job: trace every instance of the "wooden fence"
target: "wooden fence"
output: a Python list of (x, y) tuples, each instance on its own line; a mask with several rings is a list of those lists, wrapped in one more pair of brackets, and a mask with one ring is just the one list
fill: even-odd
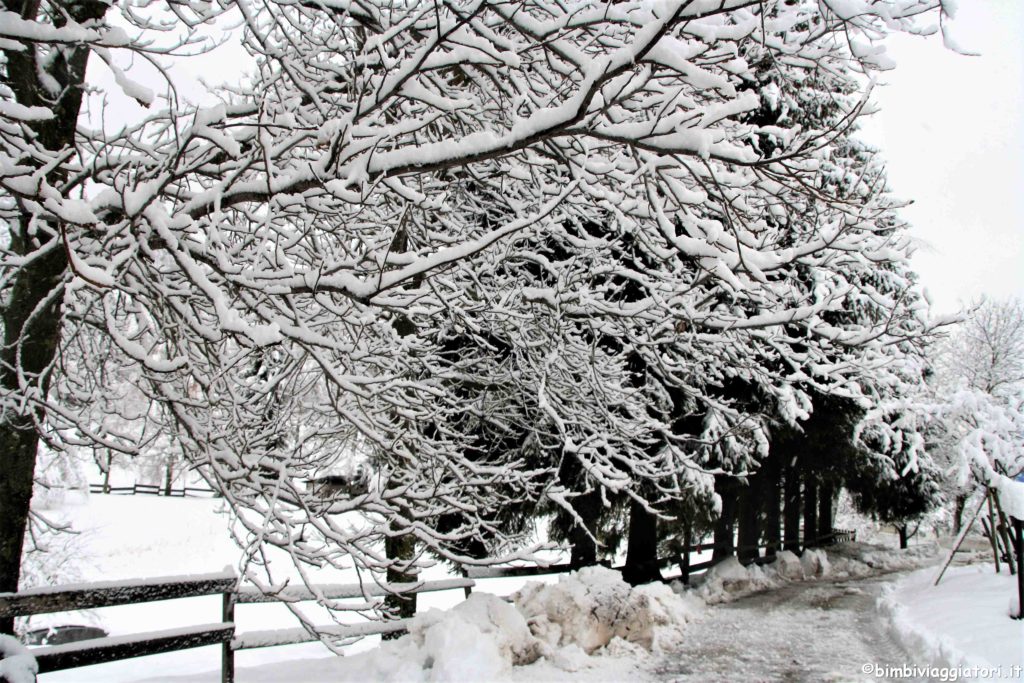
[(174, 497), (203, 497), (210, 498), (220, 496), (213, 489), (202, 487), (190, 487), (186, 486), (178, 488), (173, 487), (168, 491), (165, 486), (158, 485), (136, 484), (129, 486), (118, 487), (99, 484), (89, 484), (89, 493), (98, 494), (125, 495), (168, 495)]
[(318, 634), (301, 628), (236, 633), (235, 605), (276, 601), (297, 602), (312, 600), (366, 598), (396, 593), (413, 594), (472, 587), (476, 582), (466, 578), (425, 582), (377, 585), (339, 584), (315, 586), (313, 591), (305, 588), (287, 588), (268, 596), (253, 588), (236, 589), (238, 578), (232, 571), (184, 578), (170, 577), (124, 582), (106, 582), (30, 590), (17, 593), (0, 593), (0, 617), (16, 617), (220, 594), (222, 598), (221, 621), (196, 626), (33, 648), (31, 652), (43, 673), (216, 644), (221, 644), (222, 682), (227, 683), (234, 681), (234, 651), (316, 641), (323, 635), (344, 638), (405, 631), (410, 619), (317, 627)]
[[(680, 578), (684, 583), (688, 583), (690, 575), (707, 570), (719, 560), (708, 560), (692, 564), (690, 554), (711, 551), (719, 547), (730, 549), (734, 551), (756, 549), (759, 554), (751, 563), (764, 564), (774, 560), (774, 555), (759, 556), (761, 550), (782, 550), (774, 545), (743, 546), (708, 543), (699, 543), (686, 546), (679, 554), (658, 560), (659, 569), (677, 566), (680, 570)], [(569, 572), (574, 568), (569, 564), (562, 563), (543, 566), (525, 566), (503, 567), (496, 566), (468, 568), (464, 570), (465, 577), (477, 580), (493, 578), (520, 577), (536, 576)], [(841, 542), (852, 542), (856, 540), (856, 532), (851, 530), (833, 529), (828, 533), (813, 540), (811, 545), (818, 547)], [(623, 567), (614, 567), (619, 571)]]
[[(235, 605), (240, 604), (365, 599), (396, 593), (415, 594), (462, 588), (468, 596), (478, 579), (533, 576), (568, 572), (573, 568), (566, 563), (545, 566), (487, 567), (466, 568), (464, 578), (412, 583), (384, 584), (332, 584), (284, 588), (276, 592), (266, 594), (253, 587), (237, 588), (238, 578), (232, 571), (189, 577), (168, 577), (126, 582), (105, 582), (31, 590), (15, 593), (0, 593), (0, 617), (17, 617), (220, 594), (222, 598), (220, 621), (189, 627), (40, 647), (32, 650), (42, 673), (210, 645), (221, 644), (222, 683), (232, 683), (234, 679), (234, 651), (317, 641), (323, 636), (344, 638), (405, 631), (411, 619), (318, 626), (315, 632), (302, 628), (236, 632)], [(660, 568), (678, 565), (685, 582), (692, 573), (709, 568), (713, 561), (690, 563), (690, 553), (716, 549), (714, 545), (701, 543), (686, 547), (679, 555), (659, 560)], [(816, 544), (855, 539), (855, 532), (836, 530), (816, 540)], [(758, 545), (758, 563), (770, 562), (771, 556), (761, 557), (759, 551), (770, 547)]]

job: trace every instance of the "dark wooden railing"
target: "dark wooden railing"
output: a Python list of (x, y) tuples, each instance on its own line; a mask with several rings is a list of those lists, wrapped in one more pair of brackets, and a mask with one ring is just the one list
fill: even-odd
[[(232, 571), (184, 578), (170, 577), (128, 582), (107, 582), (31, 590), (15, 593), (0, 593), (0, 616), (15, 617), (210, 595), (223, 593), (225, 606), (238, 580)], [(229, 644), (234, 632), (234, 625), (225, 609), (221, 622), (180, 629), (173, 629), (118, 637), (93, 639), (74, 643), (36, 648), (31, 651), (39, 665), (39, 672), (44, 673), (146, 655), (163, 653), (220, 643)]]
[(67, 644), (34, 648), (30, 650), (43, 673), (216, 644), (222, 645), (221, 667), (223, 683), (234, 681), (234, 651), (316, 641), (322, 636), (346, 638), (405, 631), (410, 619), (320, 626), (313, 630), (298, 628), (236, 633), (235, 604), (367, 598), (395, 593), (414, 594), (446, 590), (471, 588), (476, 582), (467, 578), (399, 584), (336, 584), (307, 587), (287, 587), (269, 595), (250, 587), (236, 588), (238, 579), (232, 571), (189, 577), (170, 577), (121, 582), (104, 582), (31, 590), (15, 593), (0, 593), (0, 616), (16, 617), (220, 594), (222, 598), (221, 622), (122, 636), (99, 638)]
[(103, 484), (89, 484), (89, 493), (98, 494), (125, 495), (159, 495), (175, 497), (203, 497), (210, 498), (219, 496), (213, 489), (205, 487), (193, 487), (185, 486), (176, 488), (172, 486), (169, 491), (164, 485), (135, 484), (130, 486), (107, 486)]
[[(726, 548), (734, 551), (757, 550), (759, 556), (747, 562), (761, 564), (769, 563), (774, 559), (773, 555), (760, 556), (760, 551), (782, 550), (778, 545), (772, 544), (753, 546), (738, 546), (733, 544), (697, 543), (687, 546), (678, 554), (658, 560), (659, 568), (663, 569), (673, 566), (679, 567), (682, 580), (686, 583), (691, 575), (708, 569), (720, 560), (708, 560), (695, 563), (691, 562), (691, 554), (714, 550), (718, 548)], [(561, 563), (548, 565), (528, 566), (495, 566), (466, 568), (463, 573), (466, 577), (477, 580), (495, 578), (538, 576), (570, 572), (573, 568), (570, 564)], [(834, 529), (810, 542), (814, 548), (842, 542), (852, 542), (856, 540), (856, 532), (850, 530)], [(623, 569), (616, 566), (617, 571)]]

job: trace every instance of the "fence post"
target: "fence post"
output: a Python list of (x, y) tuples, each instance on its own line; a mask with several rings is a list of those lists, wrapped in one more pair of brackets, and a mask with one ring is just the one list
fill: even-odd
[(679, 563), (681, 574), (681, 578), (684, 584), (689, 586), (690, 563), (690, 554), (691, 548), (688, 542), (684, 547), (679, 559)]
[[(226, 642), (222, 643), (222, 683), (234, 683), (234, 651), (230, 639)], [(226, 623), (230, 623), (234, 624), (235, 594), (233, 590), (227, 591), (222, 595), (222, 621)]]

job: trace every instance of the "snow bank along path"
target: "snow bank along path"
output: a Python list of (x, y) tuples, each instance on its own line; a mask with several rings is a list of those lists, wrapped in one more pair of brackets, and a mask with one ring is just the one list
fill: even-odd
[(950, 568), (938, 586), (934, 586), (935, 570), (926, 569), (915, 572), (886, 588), (880, 605), (891, 621), (894, 633), (903, 646), (921, 654), (923, 666), (1000, 669), (1003, 680), (1024, 678), (1024, 622), (1008, 618), (1016, 602), (1016, 581), (1005, 570), (997, 575), (991, 563)]

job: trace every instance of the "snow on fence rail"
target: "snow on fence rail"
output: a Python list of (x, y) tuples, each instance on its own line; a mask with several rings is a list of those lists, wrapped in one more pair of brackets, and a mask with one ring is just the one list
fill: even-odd
[(222, 682), (230, 683), (234, 680), (234, 652), (239, 650), (317, 641), (321, 635), (346, 638), (402, 631), (408, 627), (409, 619), (318, 627), (317, 634), (302, 628), (236, 633), (234, 605), (278, 601), (297, 601), (373, 597), (396, 593), (412, 594), (472, 587), (476, 582), (467, 578), (409, 583), (379, 584), (329, 584), (310, 587), (287, 587), (267, 596), (252, 587), (237, 588), (238, 578), (232, 570), (218, 573), (187, 577), (164, 577), (133, 581), (103, 582), (35, 589), (14, 593), (0, 593), (0, 616), (15, 617), (219, 594), (223, 595), (221, 622), (190, 627), (104, 638), (30, 649), (42, 673), (216, 644), (222, 645)]

